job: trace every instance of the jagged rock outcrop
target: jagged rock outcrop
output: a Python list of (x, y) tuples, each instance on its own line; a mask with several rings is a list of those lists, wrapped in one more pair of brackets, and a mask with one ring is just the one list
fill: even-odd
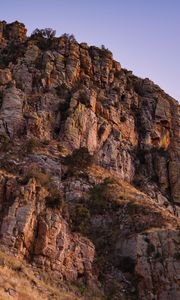
[[(89, 46), (85, 43), (78, 44), (74, 37), (65, 34), (58, 38), (52, 37), (46, 38), (39, 32), (27, 38), (25, 26), (17, 21), (9, 25), (4, 20), (0, 25), (0, 209), (0, 234), (1, 249), (12, 253), (33, 266), (55, 274), (57, 278), (80, 283), (91, 287), (98, 295), (99, 300), (104, 292), (108, 299), (172, 300), (179, 299), (179, 232), (178, 221), (180, 197), (180, 107), (177, 101), (169, 96), (149, 79), (141, 79), (121, 67), (120, 63), (113, 60), (112, 54), (108, 49)], [(89, 299), (87, 294), (84, 299)]]
[(47, 191), (39, 186), (37, 184), (33, 179), (25, 186), (20, 186), (18, 185), (15, 177), (5, 176), (1, 173), (1, 222), (1, 232), (0, 230), (2, 248), (9, 249), (20, 256), (27, 258), (33, 255), (33, 261), (39, 266), (46, 270), (51, 269), (56, 272), (60, 279), (72, 280), (76, 280), (78, 276), (84, 276), (87, 281), (92, 279), (92, 266), (94, 258), (94, 245), (87, 239), (77, 234), (72, 234), (67, 223), (56, 209), (49, 208), (45, 205), (46, 201)]
[(9, 24), (5, 21), (1, 21), (3, 22), (0, 22), (0, 36), (1, 42), (5, 40), (10, 40), (8, 41), (15, 40), (24, 41), (26, 38), (26, 33), (27, 31), (23, 23), (21, 23), (17, 21), (14, 22)]

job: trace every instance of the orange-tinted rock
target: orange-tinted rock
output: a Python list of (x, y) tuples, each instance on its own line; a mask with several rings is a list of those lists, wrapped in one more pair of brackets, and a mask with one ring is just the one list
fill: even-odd
[[(164, 300), (179, 299), (178, 280), (178, 233), (177, 228), (180, 198), (180, 107), (178, 103), (147, 78), (143, 80), (134, 76), (132, 72), (123, 69), (119, 63), (113, 60), (112, 53), (106, 48), (89, 47), (86, 43), (78, 44), (74, 37), (65, 34), (59, 38), (46, 39), (42, 37), (32, 36), (26, 40), (26, 30), (23, 24), (16, 22), (10, 24), (0, 22), (0, 159), (0, 246), (6, 251), (10, 251), (25, 260), (30, 260), (37, 267), (45, 270), (49, 274), (52, 270), (59, 279), (63, 279), (98, 285), (98, 277), (107, 294), (113, 288), (117, 293), (114, 299), (121, 299)], [(73, 168), (67, 164), (64, 156), (74, 154), (74, 150), (81, 148), (87, 153), (86, 147), (94, 159), (94, 166), (83, 167), (83, 158), (73, 162)], [(57, 201), (57, 192), (62, 194), (62, 205), (48, 204), (49, 198)], [(141, 191), (135, 190), (134, 185)]]
[(1, 22), (1, 32), (3, 32), (2, 34), (5, 39), (13, 40), (17, 40), (24, 41), (26, 38), (26, 33), (27, 31), (23, 23), (18, 23), (20, 22), (16, 21), (15, 22), (8, 24), (5, 22)]
[(6, 68), (7, 69), (0, 69), (0, 85), (5, 85), (9, 83), (9, 81), (10, 83), (12, 79), (12, 75), (10, 69)]

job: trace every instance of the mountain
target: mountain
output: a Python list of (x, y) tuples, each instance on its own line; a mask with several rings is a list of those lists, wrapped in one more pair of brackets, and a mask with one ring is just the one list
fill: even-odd
[(25, 26), (17, 21), (9, 24), (4, 21), (0, 23), (0, 225), (0, 299), (50, 299), (73, 300), (77, 299), (132, 300), (180, 300), (180, 248), (179, 216), (180, 212), (180, 106), (177, 101), (165, 93), (162, 89), (147, 78), (143, 79), (136, 77), (132, 72), (122, 68), (119, 62), (113, 60), (112, 53), (102, 45), (102, 49), (84, 43), (78, 44), (73, 35), (64, 34), (60, 37), (55, 37), (55, 33), (52, 29), (37, 30), (27, 38)]

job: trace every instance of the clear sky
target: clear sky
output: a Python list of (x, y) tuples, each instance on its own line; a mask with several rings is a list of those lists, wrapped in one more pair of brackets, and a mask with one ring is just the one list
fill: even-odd
[(176, 99), (180, 101), (180, 0), (29, 0), (2, 0), (0, 7), (0, 20), (6, 20), (8, 23), (16, 20), (23, 22), (26, 26), (29, 34), (36, 28), (43, 29), (41, 28), (50, 27), (56, 30), (58, 36), (65, 32), (74, 34), (78, 42), (86, 42), (90, 45), (94, 45), (101, 46), (102, 44), (113, 52), (114, 58), (120, 62), (122, 66), (132, 71), (137, 76), (150, 78), (168, 93)]

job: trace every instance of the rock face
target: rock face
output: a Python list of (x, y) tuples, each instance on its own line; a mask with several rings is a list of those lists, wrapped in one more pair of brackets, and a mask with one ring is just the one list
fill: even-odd
[(0, 25), (0, 212), (1, 216), (0, 227), (1, 250), (11, 253), (48, 273), (53, 271), (59, 280), (73, 282), (80, 282), (88, 286), (112, 299), (168, 300), (180, 298), (179, 289), (179, 240), (178, 221), (180, 198), (180, 107), (177, 101), (169, 96), (149, 79), (141, 79), (121, 67), (119, 63), (113, 60), (112, 53), (104, 48), (90, 47), (85, 43), (78, 44), (74, 37), (65, 34), (59, 38), (51, 37), (45, 38), (42, 31), (26, 38), (26, 30), (24, 25), (18, 22), (7, 24), (4, 20)]
[(17, 90), (15, 87), (4, 90), (3, 99), (0, 115), (1, 113), (1, 123), (0, 128), (1, 134), (7, 135), (11, 138), (12, 138), (17, 135), (24, 131), (25, 121), (22, 115), (22, 111), (23, 103), (25, 97), (22, 92), (21, 90)]
[(2, 39), (15, 40), (24, 41), (26, 38), (26, 33), (27, 31), (24, 25), (25, 24), (20, 23), (17, 21), (16, 21), (12, 23), (8, 24), (4, 21), (2, 22), (0, 22), (0, 38)]
[[(76, 280), (78, 276), (84, 276), (87, 280), (90, 280), (92, 276), (92, 265), (94, 258), (94, 245), (87, 239), (77, 234), (72, 234), (67, 223), (60, 214), (59, 210), (48, 208), (45, 205), (45, 199), (47, 195), (47, 191), (38, 187), (35, 180), (30, 180), (28, 184), (24, 187), (18, 185), (14, 177), (5, 176), (1, 173), (1, 195), (4, 195), (1, 199), (2, 216), (1, 231), (1, 240), (2, 246), (7, 247), (20, 256), (27, 258), (31, 255), (33, 255), (33, 261), (35, 261), (37, 265), (42, 267), (46, 270), (51, 269), (56, 272), (60, 279)], [(2, 193), (6, 190), (5, 194)]]

